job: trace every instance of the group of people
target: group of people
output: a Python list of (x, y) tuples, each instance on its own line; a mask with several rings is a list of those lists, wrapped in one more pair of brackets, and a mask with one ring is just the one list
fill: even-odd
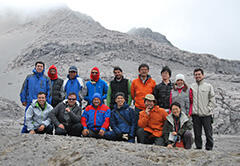
[[(125, 141), (134, 143), (137, 136), (137, 143), (150, 144), (154, 144), (170, 148), (175, 147), (182, 147), (189, 150), (193, 144), (192, 127), (194, 134), (196, 149), (202, 149), (202, 128), (205, 130), (206, 140), (205, 150), (212, 150), (213, 146), (213, 132), (212, 134), (213, 111), (215, 104), (214, 91), (212, 85), (204, 81), (204, 73), (201, 68), (195, 69), (194, 74), (195, 82), (188, 88), (185, 78), (183, 74), (177, 74), (174, 82), (171, 82), (171, 69), (167, 66), (163, 67), (161, 71), (162, 82), (158, 86), (149, 74), (149, 66), (146, 64), (141, 64), (138, 69), (139, 76), (131, 82), (129, 79), (124, 78), (122, 69), (118, 67), (113, 68), (114, 79), (108, 84), (100, 78), (100, 70), (96, 67), (92, 68), (90, 74), (90, 79), (86, 84), (83, 79), (79, 77), (77, 67), (71, 66), (68, 71), (67, 79), (58, 78), (57, 68), (53, 65), (48, 69), (48, 78), (44, 73), (45, 65), (42, 61), (37, 61), (33, 70), (33, 74), (27, 76), (23, 84), (20, 95), (23, 106), (26, 106), (25, 112), (24, 125), (22, 129), (22, 133), (41, 134), (45, 133), (50, 134), (63, 135), (78, 136), (100, 138), (117, 141)], [(134, 105), (134, 110), (132, 107), (132, 102)]]

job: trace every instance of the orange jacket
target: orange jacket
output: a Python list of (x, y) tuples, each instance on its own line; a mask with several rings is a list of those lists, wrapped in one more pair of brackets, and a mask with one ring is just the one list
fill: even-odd
[(155, 137), (160, 137), (162, 136), (162, 132), (164, 124), (164, 123), (168, 114), (163, 108), (159, 108), (159, 106), (154, 106), (154, 107), (149, 113), (149, 115), (147, 115), (145, 111), (141, 111), (139, 116), (138, 125), (139, 127), (144, 128), (144, 131), (150, 132)]
[(148, 94), (152, 94), (153, 90), (156, 85), (156, 83), (149, 75), (147, 81), (144, 83), (146, 84), (144, 84), (139, 76), (138, 77), (138, 78), (133, 80), (131, 87), (131, 94), (132, 98), (135, 102), (135, 107), (136, 107), (143, 110), (144, 108), (145, 110), (144, 100), (143, 98)]

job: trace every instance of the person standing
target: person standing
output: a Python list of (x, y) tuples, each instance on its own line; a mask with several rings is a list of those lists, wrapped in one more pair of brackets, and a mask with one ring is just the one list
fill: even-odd
[(132, 99), (131, 96), (131, 83), (129, 79), (124, 78), (122, 70), (120, 67), (114, 67), (113, 71), (115, 78), (114, 76), (114, 80), (111, 81), (108, 89), (107, 100), (107, 105), (110, 107), (111, 111), (114, 107), (114, 104), (116, 104), (115, 99), (115, 95), (119, 92), (123, 92), (125, 97), (125, 100), (130, 107)]
[(76, 66), (71, 66), (68, 71), (69, 71), (69, 75), (68, 73), (67, 78), (68, 79), (64, 80), (63, 87), (63, 89), (65, 93), (66, 100), (69, 95), (69, 93), (75, 93), (77, 96), (77, 100), (80, 104), (81, 106), (81, 103), (85, 96), (87, 92), (86, 85), (85, 86), (85, 81), (81, 78), (80, 78), (78, 74), (78, 70)]
[(103, 102), (103, 100), (107, 98), (108, 86), (106, 82), (100, 78), (100, 72), (98, 68), (97, 67), (93, 67), (95, 68), (92, 68), (90, 76), (90, 82), (89, 80), (86, 84), (87, 88), (87, 95), (85, 96), (85, 100), (88, 101), (88, 105), (91, 104), (93, 97), (94, 94), (97, 93), (101, 95), (102, 102), (101, 100), (102, 104)]
[(51, 104), (53, 107), (57, 107), (55, 106), (62, 101), (63, 101), (64, 97), (63, 84), (63, 79), (59, 78), (58, 77), (57, 69), (56, 66), (53, 65), (49, 67), (48, 74), (49, 79), (50, 77), (52, 88), (52, 93)]
[(131, 94), (133, 101), (134, 99), (135, 107), (136, 121), (138, 121), (139, 117), (139, 112), (140, 112), (146, 108), (144, 102), (144, 97), (148, 94), (152, 94), (153, 92), (154, 86), (155, 88), (156, 83), (151, 77), (148, 73), (149, 73), (149, 66), (146, 64), (141, 64), (138, 68), (139, 74), (138, 78), (133, 80), (132, 82), (131, 89)]
[[(185, 82), (185, 78), (183, 74), (177, 74), (176, 77), (174, 86), (172, 90), (171, 89), (170, 98), (170, 105), (175, 102), (176, 102), (180, 103), (181, 107), (181, 112), (184, 112), (190, 119), (190, 117), (192, 113), (192, 91), (187, 85)], [(169, 115), (171, 112), (171, 108), (169, 111)]]
[(153, 93), (157, 101), (157, 105), (161, 108), (163, 108), (168, 112), (169, 112), (170, 104), (170, 93), (173, 88), (173, 84), (170, 79), (171, 75), (171, 71), (169, 67), (168, 66), (164, 66), (161, 71), (162, 81), (160, 84), (156, 85), (156, 86)]
[(44, 73), (45, 64), (43, 62), (39, 61), (38, 60), (35, 64), (35, 68), (33, 70), (33, 74), (28, 75), (25, 80), (22, 86), (20, 94), (20, 98), (22, 105), (26, 107), (25, 109), (24, 124), (21, 133), (27, 133), (27, 127), (25, 123), (26, 119), (26, 111), (31, 104), (34, 99), (37, 99), (37, 96), (39, 92), (43, 92), (46, 93), (46, 100), (50, 105), (51, 103), (51, 99), (50, 101), (51, 95), (51, 82), (50, 80)]
[(191, 87), (193, 94), (193, 106), (192, 115), (193, 125), (195, 140), (196, 149), (202, 149), (202, 128), (203, 128), (205, 132), (206, 140), (205, 149), (208, 150), (212, 150), (214, 145), (213, 136), (212, 121), (213, 123), (213, 110), (215, 106), (215, 95), (214, 90), (212, 85), (204, 81), (204, 73), (202, 69), (198, 68), (194, 70), (194, 75), (196, 82), (191, 85)]

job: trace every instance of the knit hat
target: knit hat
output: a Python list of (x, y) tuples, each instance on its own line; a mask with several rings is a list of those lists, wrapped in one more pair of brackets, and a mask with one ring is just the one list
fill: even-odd
[(68, 71), (71, 72), (76, 72), (77, 74), (78, 70), (76, 66), (71, 66)]
[(117, 92), (115, 96), (115, 100), (118, 96), (123, 96), (121, 97), (125, 98), (125, 94), (122, 92)]
[[(97, 67), (93, 67), (95, 68), (92, 68), (90, 76), (90, 79), (96, 82), (99, 80), (100, 76), (100, 72), (98, 68)], [(97, 71), (97, 74), (92, 74), (92, 71), (95, 70)]]
[(177, 74), (175, 80), (176, 83), (177, 81), (178, 80), (183, 80), (185, 83), (185, 78), (183, 74)]
[[(57, 68), (53, 65), (51, 66), (50, 66), (48, 71), (48, 75), (51, 80), (56, 80), (58, 77), (57, 72)], [(55, 69), (56, 72), (53, 76), (50, 71), (51, 69)]]
[(168, 72), (170, 77), (171, 77), (171, 71), (169, 67), (168, 66), (164, 66), (161, 71), (161, 74), (166, 71)]

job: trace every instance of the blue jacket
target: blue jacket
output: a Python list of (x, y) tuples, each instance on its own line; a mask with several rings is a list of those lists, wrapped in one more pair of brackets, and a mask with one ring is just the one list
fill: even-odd
[(82, 79), (77, 75), (76, 76), (74, 79), (70, 79), (68, 74), (66, 81), (65, 79), (63, 85), (63, 88), (65, 92), (65, 96), (66, 100), (67, 98), (70, 92), (71, 93), (75, 93), (77, 95), (77, 99), (80, 103), (81, 98), (82, 100), (86, 94), (86, 89), (87, 91), (86, 86), (84, 80)]
[(90, 105), (91, 103), (91, 102), (93, 98), (92, 98), (95, 93), (99, 93), (101, 96), (102, 100), (106, 99), (107, 98), (108, 86), (106, 82), (104, 80), (100, 79), (94, 84), (92, 84), (91, 81), (89, 81), (86, 83), (87, 89), (87, 97), (86, 95), (85, 100), (87, 100)]
[(49, 78), (45, 75), (44, 74), (44, 70), (40, 73), (37, 72), (35, 68), (33, 70), (33, 74), (28, 75), (25, 80), (22, 87), (20, 94), (20, 98), (22, 103), (25, 102), (27, 102), (27, 105), (29, 105), (31, 104), (33, 99), (37, 99), (37, 96), (39, 92), (45, 92), (47, 95), (47, 102), (51, 104), (51, 99), (50, 101), (51, 95), (51, 82)]
[[(110, 125), (112, 129), (117, 135), (124, 134), (129, 134), (129, 136), (133, 138), (135, 135), (135, 126), (136, 128), (135, 114), (132, 108), (130, 108), (128, 104), (125, 103), (121, 108), (117, 108), (116, 103), (114, 107), (114, 108), (111, 112)], [(118, 111), (130, 125), (127, 124), (119, 115), (116, 111)]]
[[(84, 129), (90, 129), (94, 131), (99, 131), (100, 129), (105, 131), (108, 130), (109, 126), (110, 114), (110, 108), (104, 104), (100, 104), (97, 108), (94, 108), (93, 105), (91, 105), (87, 106), (82, 115), (81, 122), (82, 124)], [(97, 93), (96, 93), (93, 95), (93, 99), (97, 97), (98, 98), (101, 100), (101, 95)]]

